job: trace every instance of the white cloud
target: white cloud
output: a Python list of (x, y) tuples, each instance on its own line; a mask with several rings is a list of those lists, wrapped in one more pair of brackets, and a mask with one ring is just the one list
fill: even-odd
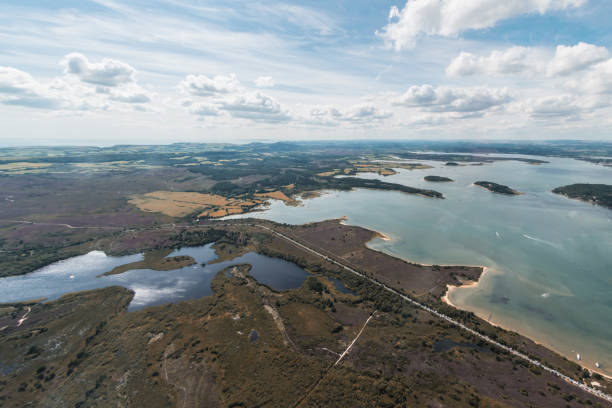
[(380, 109), (373, 105), (369, 104), (359, 104), (350, 107), (345, 110), (340, 112), (338, 119), (345, 121), (354, 122), (367, 122), (383, 120), (391, 117), (392, 113)]
[(273, 78), (269, 76), (259, 76), (255, 81), (255, 85), (259, 88), (271, 88), (275, 86), (275, 82)]
[[(131, 69), (128, 83), (125, 75), (119, 73), (120, 70), (111, 67), (124, 67), (128, 65), (117, 61), (105, 59), (103, 64), (108, 70), (97, 67), (91, 68), (93, 64), (89, 64), (84, 56), (75, 57), (76, 54), (70, 54), (62, 61), (67, 67), (66, 75), (46, 80), (40, 80), (25, 72), (11, 67), (0, 67), (0, 103), (8, 105), (59, 111), (104, 111), (114, 109), (122, 110), (123, 104), (139, 105), (141, 109), (147, 109), (144, 105), (149, 103), (153, 94), (132, 81), (133, 69)], [(69, 68), (70, 61), (78, 61), (85, 63), (83, 70)]]
[(561, 45), (557, 46), (555, 56), (550, 62), (547, 67), (547, 72), (549, 76), (563, 75), (567, 75), (586, 68), (594, 64), (606, 60), (609, 56), (609, 52), (605, 47), (601, 47), (586, 43), (581, 42), (574, 46), (567, 46)]
[(10, 67), (4, 67), (0, 66), (0, 92), (8, 94), (20, 94), (29, 93), (40, 86), (33, 78), (30, 74)]
[[(196, 99), (183, 101), (183, 106), (189, 107), (189, 112), (202, 118), (206, 116), (221, 116), (224, 112), (233, 118), (250, 120), (256, 122), (278, 123), (290, 121), (291, 117), (288, 110), (282, 107), (280, 103), (272, 97), (259, 92), (250, 92), (241, 83), (235, 74), (219, 75), (212, 78), (202, 75), (189, 75), (179, 84), (179, 88)], [(259, 77), (256, 82), (257, 87), (274, 85), (271, 77)]]
[(539, 119), (557, 118), (561, 117), (570, 118), (580, 114), (583, 109), (579, 104), (575, 97), (571, 95), (559, 95), (557, 96), (550, 96), (526, 100), (523, 105), (525, 110), (531, 117)]
[(415, 107), (434, 112), (452, 112), (468, 114), (468, 113), (483, 112), (494, 108), (498, 108), (506, 104), (512, 100), (509, 90), (505, 88), (492, 88), (482, 87), (466, 88), (434, 87), (430, 85), (411, 86), (402, 96), (391, 99), (391, 104), (396, 106)]
[(105, 58), (99, 63), (90, 63), (86, 57), (79, 53), (70, 53), (64, 57), (60, 64), (63, 66), (66, 74), (72, 74), (76, 76), (83, 82), (99, 85), (112, 87), (133, 82), (135, 70), (129, 65), (120, 61)]
[(189, 110), (191, 113), (200, 117), (213, 116), (219, 116), (220, 113), (216, 106), (212, 104), (202, 103), (197, 103), (193, 104), (189, 104), (190, 109)]
[(612, 94), (612, 58), (605, 61), (594, 66), (581, 77), (571, 79), (565, 83), (566, 88), (578, 93), (603, 94)]
[(138, 91), (136, 92), (122, 92), (112, 93), (109, 98), (110, 100), (118, 102), (140, 104), (152, 102), (150, 97), (147, 93)]
[(189, 75), (180, 83), (180, 87), (186, 92), (195, 96), (211, 96), (232, 93), (242, 90), (242, 87), (236, 75), (232, 73), (228, 75), (218, 75), (212, 78), (210, 78), (205, 75)]
[(566, 76), (585, 69), (608, 58), (609, 54), (607, 48), (581, 42), (573, 46), (560, 45), (556, 47), (555, 53), (551, 55), (542, 49), (516, 46), (503, 50), (494, 50), (487, 56), (477, 56), (471, 53), (463, 52), (453, 59), (446, 69), (447, 76), (467, 76), (479, 74), (484, 74), (494, 76), (510, 76), (514, 75), (533, 76), (539, 75), (551, 77), (560, 76)]
[(488, 56), (477, 56), (473, 54), (465, 52), (461, 52), (458, 56), (454, 58), (446, 69), (447, 76), (467, 76), (479, 74), (486, 74), (496, 76), (530, 73), (538, 70), (538, 66), (544, 57), (539, 52), (533, 49), (525, 47), (516, 46), (505, 50), (495, 50)]
[(336, 126), (342, 123), (366, 125), (372, 125), (383, 121), (393, 116), (391, 112), (379, 108), (372, 104), (363, 103), (345, 107), (339, 107), (331, 105), (318, 105), (310, 108), (304, 121), (305, 123), (323, 126)]
[(448, 37), (453, 37), (464, 31), (471, 29), (480, 29), (492, 27), (499, 21), (525, 14), (537, 13), (542, 14), (550, 11), (567, 9), (571, 7), (579, 7), (586, 3), (586, 0), (512, 0), (508, 1), (500, 0), (408, 0), (402, 10), (393, 5), (389, 14), (389, 23), (377, 34), (397, 50), (414, 47), (419, 37), (427, 35), (438, 35)]
[(285, 122), (291, 119), (287, 110), (283, 109), (279, 103), (272, 97), (256, 92), (258, 93), (248, 93), (235, 96), (220, 103), (219, 109), (228, 112), (232, 117), (252, 120), (258, 122), (272, 122), (270, 123)]
[(43, 109), (58, 109), (66, 105), (66, 103), (57, 92), (52, 89), (47, 85), (43, 84), (36, 80), (29, 74), (20, 70), (10, 67), (0, 67), (0, 102), (7, 105), (19, 106)]

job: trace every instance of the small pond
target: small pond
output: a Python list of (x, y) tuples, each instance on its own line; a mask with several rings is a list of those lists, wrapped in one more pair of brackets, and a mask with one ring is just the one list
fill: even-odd
[(143, 254), (112, 257), (101, 251), (95, 251), (51, 264), (29, 274), (0, 279), (0, 302), (14, 302), (37, 298), (56, 299), (67, 293), (117, 285), (132, 289), (136, 294), (129, 306), (129, 310), (136, 310), (144, 307), (206, 296), (212, 294), (211, 282), (217, 272), (231, 265), (248, 264), (252, 266), (250, 274), (260, 282), (278, 290), (285, 290), (299, 287), (308, 275), (306, 271), (292, 263), (252, 252), (245, 254), (230, 261), (212, 263), (217, 257), (211, 243), (206, 246), (182, 248), (172, 252), (169, 257), (187, 255), (195, 258), (196, 264), (178, 269), (167, 271), (157, 271), (149, 269), (137, 269), (114, 275), (98, 276), (120, 265), (143, 260)]

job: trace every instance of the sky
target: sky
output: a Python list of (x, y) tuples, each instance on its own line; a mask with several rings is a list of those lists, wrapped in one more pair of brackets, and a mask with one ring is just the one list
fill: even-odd
[(291, 140), (421, 139), (532, 140), (569, 139), (612, 140), (612, 8), (607, 0), (330, 0), (326, 1), (106, 0), (3, 0), (0, 6), (0, 146), (154, 144), (181, 142), (237, 142)]

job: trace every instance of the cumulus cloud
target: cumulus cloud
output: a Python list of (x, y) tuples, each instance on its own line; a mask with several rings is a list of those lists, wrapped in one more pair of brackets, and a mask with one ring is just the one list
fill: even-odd
[[(228, 115), (234, 118), (250, 120), (256, 122), (278, 123), (292, 120), (289, 112), (274, 98), (260, 92), (249, 92), (241, 83), (235, 74), (218, 75), (211, 78), (205, 75), (188, 75), (178, 86), (191, 97), (185, 101), (182, 104), (187, 107), (191, 113), (200, 117)], [(259, 77), (254, 84), (259, 87), (270, 87), (274, 85), (272, 77)]]
[(492, 88), (482, 87), (466, 88), (434, 87), (430, 85), (417, 85), (409, 88), (405, 93), (398, 97), (392, 99), (391, 104), (396, 106), (415, 107), (434, 112), (453, 112), (466, 114), (478, 112), (482, 112), (499, 107), (511, 101), (512, 98), (507, 88)]
[(269, 96), (257, 92), (238, 95), (231, 98), (220, 103), (219, 109), (227, 112), (233, 117), (237, 118), (248, 119), (259, 122), (285, 122), (290, 119), (290, 115), (276, 100)]
[(134, 68), (123, 62), (111, 59), (104, 58), (101, 63), (90, 63), (86, 57), (79, 53), (69, 53), (61, 62), (65, 73), (74, 75), (84, 82), (92, 84), (113, 87), (123, 84), (134, 82)]
[(525, 14), (531, 14), (536, 13), (543, 14), (550, 11), (563, 10), (573, 7), (579, 7), (586, 3), (586, 0), (514, 0), (510, 1), (490, 0), (408, 0), (401, 11), (396, 5), (392, 7), (389, 14), (389, 23), (377, 34), (397, 50), (414, 47), (419, 37), (429, 35), (438, 35), (448, 37), (453, 37), (464, 31), (471, 29), (480, 29), (492, 27), (499, 21)]
[(454, 76), (468, 76), (478, 74), (485, 74), (499, 76), (518, 74), (531, 73), (538, 70), (538, 66), (544, 58), (542, 54), (531, 48), (516, 46), (505, 50), (495, 50), (488, 56), (477, 56), (471, 53), (461, 52), (458, 56), (454, 58), (446, 69), (447, 75)]
[(557, 46), (554, 58), (550, 62), (547, 67), (547, 72), (549, 76), (563, 75), (567, 75), (586, 68), (592, 65), (606, 60), (610, 55), (606, 47), (601, 47), (586, 43), (581, 42), (574, 46), (567, 46), (561, 45)]
[(371, 104), (364, 103), (342, 108), (330, 105), (320, 105), (309, 108), (309, 116), (306, 120), (307, 123), (328, 126), (335, 126), (341, 123), (367, 124), (371, 124), (382, 121), (388, 118), (392, 117), (392, 113), (379, 108)]
[(43, 84), (36, 80), (29, 74), (23, 71), (10, 67), (0, 67), (0, 102), (9, 105), (29, 107), (43, 109), (58, 109), (66, 104), (61, 97), (48, 86)]
[(492, 51), (488, 56), (477, 56), (471, 53), (463, 52), (453, 59), (446, 69), (447, 76), (467, 76), (481, 74), (496, 76), (522, 75), (529, 76), (542, 75), (550, 77), (561, 76), (566, 76), (588, 68), (593, 65), (606, 60), (609, 56), (609, 51), (605, 48), (586, 43), (582, 42), (572, 46), (559, 45), (552, 56), (540, 49), (516, 46), (503, 50)]
[(571, 95), (559, 95), (557, 96), (550, 96), (528, 100), (523, 103), (525, 110), (531, 117), (538, 119), (543, 119), (564, 117), (567, 118), (574, 117), (578, 115), (582, 112), (583, 108), (577, 101), (575, 97)]
[(141, 92), (129, 93), (131, 92), (121, 92), (117, 93), (112, 93), (109, 98), (110, 100), (118, 102), (138, 104), (148, 103), (152, 100), (147, 93)]
[(565, 85), (567, 88), (577, 93), (604, 94), (611, 95), (612, 93), (612, 59), (609, 59), (601, 63), (595, 65), (580, 78), (574, 78), (568, 81)]
[(117, 61), (105, 59), (101, 64), (90, 64), (85, 57), (79, 54), (69, 54), (61, 61), (66, 67), (65, 75), (46, 80), (40, 80), (33, 77), (28, 73), (11, 67), (0, 67), (0, 103), (16, 106), (63, 111), (103, 111), (115, 108), (120, 109), (128, 104), (134, 106), (138, 105), (142, 109), (148, 109), (144, 105), (150, 103), (152, 94), (133, 81), (134, 70), (126, 64)]
[(32, 92), (35, 88), (39, 87), (39, 85), (30, 74), (14, 68), (2, 66), (0, 69), (0, 92), (7, 94), (20, 94)]
[(232, 93), (241, 91), (242, 87), (236, 75), (232, 73), (228, 75), (218, 75), (210, 78), (205, 75), (188, 75), (180, 84), (180, 88), (189, 94), (196, 96), (215, 96), (215, 95)]
[(259, 88), (271, 88), (275, 86), (275, 82), (273, 78), (269, 76), (259, 76), (255, 81), (255, 85)]
[(220, 112), (215, 105), (203, 103), (194, 103), (196, 104), (188, 103), (189, 107), (190, 107), (189, 111), (193, 114), (198, 116), (202, 118), (208, 116), (219, 116)]

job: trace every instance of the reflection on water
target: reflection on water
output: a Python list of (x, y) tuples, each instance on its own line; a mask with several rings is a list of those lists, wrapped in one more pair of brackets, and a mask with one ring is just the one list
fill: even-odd
[[(349, 192), (331, 191), (318, 198), (306, 200), (302, 206), (291, 208), (277, 201), (256, 216), (280, 222), (297, 224), (347, 216), (347, 223), (379, 231), (392, 238), (389, 242), (378, 238), (370, 243), (371, 247), (402, 258), (430, 264), (487, 265), (492, 273), (485, 274), (479, 286), (452, 291), (449, 299), (459, 307), (473, 311), (485, 319), (520, 332), (561, 352), (575, 361), (577, 352), (582, 355), (582, 363), (592, 368), (598, 360), (606, 373), (612, 373), (612, 211), (551, 193), (552, 188), (573, 183), (612, 183), (612, 169), (571, 159), (541, 158), (551, 163), (534, 165), (510, 161), (476, 166), (447, 166), (438, 162), (422, 162), (435, 168), (411, 171), (399, 169), (399, 174), (385, 177), (374, 174), (360, 174), (360, 176), (440, 191), (447, 199), (441, 200), (388, 191), (357, 190)], [(510, 197), (492, 193), (471, 184), (478, 180), (488, 180), (509, 186), (525, 194)], [(453, 178), (454, 183), (431, 183), (423, 179), (427, 174)]]
[(121, 274), (97, 277), (98, 275), (111, 270), (115, 267), (144, 259), (142, 254), (115, 257), (109, 256), (100, 251), (93, 251), (87, 254), (51, 264), (30, 274), (0, 279), (0, 302), (12, 302), (38, 298), (55, 299), (66, 293), (118, 285), (132, 289), (136, 293), (128, 309), (135, 310), (143, 307), (205, 296), (212, 293), (210, 284), (216, 273), (228, 266), (247, 263), (252, 266), (250, 273), (255, 279), (277, 290), (284, 290), (299, 287), (307, 276), (305, 271), (292, 263), (251, 252), (230, 261), (209, 264), (217, 258), (211, 243), (205, 246), (184, 248), (173, 251), (168, 257), (183, 255), (194, 257), (196, 264), (179, 269), (167, 271), (157, 271), (149, 269), (130, 270)]

